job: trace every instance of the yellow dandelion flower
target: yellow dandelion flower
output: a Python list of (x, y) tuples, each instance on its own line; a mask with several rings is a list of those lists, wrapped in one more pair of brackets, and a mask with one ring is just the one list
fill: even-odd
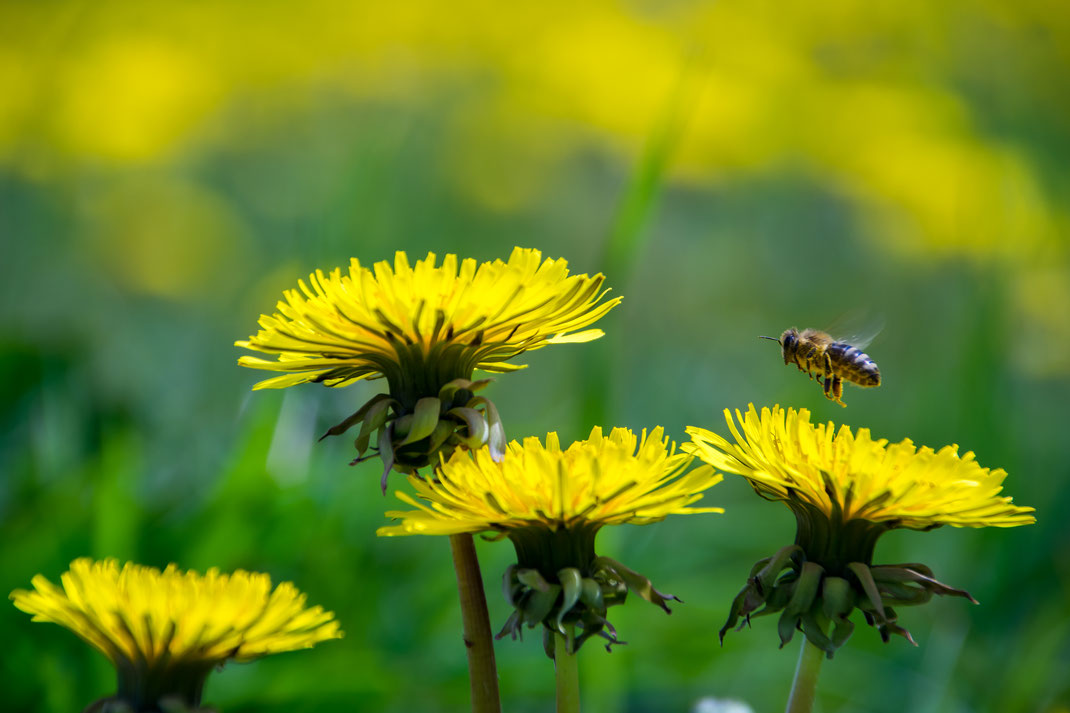
[(408, 473), (435, 463), (458, 447), (477, 448), (485, 443), (499, 457), (505, 445), (504, 429), (492, 402), (474, 394), (490, 380), (471, 381), (474, 369), (502, 373), (524, 367), (508, 361), (524, 352), (553, 344), (590, 341), (604, 335), (600, 329), (585, 329), (619, 304), (620, 298), (606, 299), (602, 275), (569, 275), (566, 260), (542, 259), (539, 250), (515, 248), (508, 260), (482, 263), (448, 254), (439, 265), (434, 252), (412, 266), (404, 252), (397, 252), (393, 266), (383, 260), (369, 269), (353, 258), (348, 273), (318, 271), (295, 289), (286, 292), (274, 315), (260, 317), (260, 332), (235, 345), (276, 356), (274, 361), (246, 355), (237, 362), (242, 366), (285, 373), (258, 383), (254, 388), (281, 388), (312, 381), (338, 388), (363, 379), (386, 378), (389, 394), (380, 394), (324, 435), (337, 435), (360, 423), (357, 463), (372, 444), (372, 433), (379, 432), (374, 444), (384, 461), (383, 488), (391, 468)]
[(455, 378), (470, 378), (474, 368), (492, 372), (512, 371), (523, 366), (504, 363), (521, 353), (555, 343), (586, 342), (603, 336), (601, 329), (579, 330), (597, 321), (620, 302), (620, 298), (604, 301), (603, 275), (569, 275), (565, 259), (542, 261), (540, 250), (515, 248), (508, 261), (478, 262), (448, 253), (439, 266), (434, 252), (411, 267), (405, 252), (397, 252), (392, 266), (384, 260), (368, 270), (354, 257), (346, 276), (338, 268), (328, 274), (318, 271), (296, 289), (286, 291), (275, 315), (260, 317), (261, 332), (235, 345), (278, 356), (276, 362), (245, 355), (238, 360), (242, 366), (288, 373), (259, 383), (254, 388), (282, 388), (311, 381), (342, 387), (364, 378), (387, 377), (395, 396), (413, 389), (423, 396)]
[(537, 437), (511, 443), (500, 461), (494, 458), (487, 447), (473, 453), (458, 452), (441, 464), (436, 480), (409, 477), (418, 499), (399, 491), (396, 496), (417, 510), (388, 512), (386, 516), (401, 519), (400, 524), (379, 529), (380, 536), (423, 534), (432, 535), (490, 532), (511, 539), (517, 552), (517, 564), (505, 572), (505, 592), (515, 611), (498, 637), (543, 623), (548, 631), (566, 631), (566, 625), (579, 625), (582, 630), (573, 647), (595, 633), (616, 644), (615, 632), (605, 619), (607, 607), (622, 602), (629, 589), (668, 611), (667, 602), (674, 597), (657, 592), (647, 579), (611, 559), (595, 555), (595, 536), (604, 525), (653, 523), (671, 514), (721, 513), (722, 507), (691, 507), (722, 477), (706, 465), (686, 472), (694, 458), (678, 451), (660, 427), (638, 437), (629, 429), (614, 428), (607, 437), (596, 427), (588, 438), (563, 449), (555, 432), (547, 435), (545, 446)]
[(909, 439), (896, 444), (872, 437), (868, 429), (835, 428), (833, 423), (812, 425), (807, 409), (763, 408), (760, 415), (752, 404), (746, 413), (724, 411), (735, 443), (705, 429), (688, 427), (692, 442), (682, 448), (718, 469), (744, 476), (761, 497), (783, 501), (797, 517), (796, 542), (757, 564), (736, 600), (721, 636), (742, 618), (782, 611), (779, 628), (782, 645), (800, 628), (809, 640), (830, 655), (847, 640), (854, 628), (848, 617), (856, 606), (864, 612), (868, 624), (876, 624), (885, 642), (893, 632), (912, 640), (908, 632), (897, 624), (892, 606), (926, 603), (933, 594), (973, 597), (935, 580), (930, 569), (921, 564), (873, 566), (871, 562), (879, 535), (893, 528), (927, 530), (944, 525), (960, 527), (1009, 527), (1034, 523), (1033, 508), (1014, 505), (1010, 497), (1001, 495), (1005, 471), (980, 467), (971, 451), (960, 456), (956, 445), (940, 449), (918, 448)]
[(269, 575), (239, 570), (225, 575), (212, 568), (205, 574), (179, 571), (174, 564), (161, 571), (131, 563), (120, 566), (114, 558), (95, 562), (86, 557), (73, 561), (68, 572), (62, 574), (60, 588), (41, 575), (33, 577), (34, 590), (16, 590), (10, 595), (18, 609), (33, 615), (33, 621), (53, 622), (67, 628), (110, 658), (118, 673), (118, 698), (139, 711), (166, 696), (175, 696), (188, 705), (198, 705), (204, 681), (211, 669), (229, 660), (248, 661), (268, 654), (304, 648), (343, 635), (333, 614), (318, 606), (307, 608), (304, 595), (287, 581), (272, 589)]
[(739, 427), (726, 409), (726, 419), (735, 443), (705, 429), (688, 427), (693, 443), (682, 446), (718, 469), (744, 476), (760, 494), (772, 499), (808, 503), (830, 517), (840, 517), (846, 522), (856, 519), (898, 527), (924, 530), (944, 524), (960, 527), (1010, 527), (1034, 522), (1033, 508), (1014, 506), (1010, 497), (999, 495), (1007, 472), (980, 467), (971, 451), (961, 456), (955, 444), (936, 451), (927, 447), (918, 448), (908, 439), (896, 444), (872, 437), (868, 428), (859, 429), (855, 435), (847, 425), (836, 429), (832, 423), (812, 425), (808, 409), (763, 408), (760, 416), (752, 404), (745, 416), (736, 410)]

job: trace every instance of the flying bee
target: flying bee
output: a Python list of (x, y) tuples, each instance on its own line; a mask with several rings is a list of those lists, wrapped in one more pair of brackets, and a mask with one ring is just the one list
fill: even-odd
[(848, 381), (863, 387), (875, 387), (880, 385), (881, 379), (878, 365), (861, 349), (868, 343), (868, 339), (856, 346), (844, 341), (837, 340), (825, 332), (813, 329), (806, 329), (800, 333), (795, 327), (783, 331), (779, 339), (763, 336), (762, 338), (778, 342), (781, 346), (785, 365), (793, 363), (812, 379), (816, 378), (822, 386), (825, 397), (846, 407), (841, 399), (844, 381)]

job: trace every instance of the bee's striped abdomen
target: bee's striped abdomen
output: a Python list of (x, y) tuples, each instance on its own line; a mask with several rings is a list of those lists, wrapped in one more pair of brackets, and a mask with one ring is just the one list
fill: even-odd
[(844, 342), (835, 342), (828, 346), (827, 353), (835, 373), (844, 379), (865, 387), (874, 387), (880, 385), (880, 372), (875, 362), (865, 353), (860, 349)]

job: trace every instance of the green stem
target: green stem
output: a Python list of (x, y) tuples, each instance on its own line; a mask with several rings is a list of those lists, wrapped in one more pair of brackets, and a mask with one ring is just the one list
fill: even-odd
[(808, 713), (812, 712), (816, 690), (817, 680), (825, 653), (802, 636), (803, 641), (788, 704), (785, 713)]
[(572, 635), (572, 626), (568, 625), (568, 636), (554, 631), (554, 655), (556, 679), (556, 713), (579, 713), (580, 709), (578, 665), (576, 654), (568, 652), (568, 642)]
[(450, 536), (450, 543), (458, 584), (465, 644), (468, 658), (472, 707), (473, 713), (500, 713), (500, 702), (497, 673), (492, 636), (483, 584), (472, 535), (465, 533)]

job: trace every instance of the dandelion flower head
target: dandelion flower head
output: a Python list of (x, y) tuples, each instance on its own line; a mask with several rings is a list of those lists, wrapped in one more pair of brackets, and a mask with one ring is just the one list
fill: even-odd
[(353, 257), (347, 275), (337, 268), (327, 274), (317, 270), (299, 288), (286, 291), (274, 314), (261, 316), (259, 333), (235, 345), (276, 356), (274, 361), (245, 355), (238, 360), (241, 366), (285, 373), (257, 384), (254, 388), (281, 388), (309, 381), (332, 386), (345, 386), (358, 380), (386, 376), (393, 392), (414, 386), (406, 381), (427, 380), (435, 383), (415, 385), (429, 395), (453, 378), (470, 378), (473, 368), (500, 373), (523, 367), (505, 362), (521, 353), (551, 344), (591, 341), (603, 335), (600, 329), (582, 329), (597, 321), (619, 303), (619, 298), (604, 300), (603, 275), (570, 275), (565, 259), (542, 259), (539, 250), (515, 248), (506, 263), (499, 260), (481, 263), (448, 253), (439, 265), (435, 252), (411, 266), (405, 252), (397, 252), (393, 264), (382, 260), (369, 269)]
[(386, 513), (403, 521), (398, 525), (379, 529), (379, 535), (437, 534), (442, 535), (491, 531), (504, 532), (531, 527), (553, 530), (626, 523), (643, 524), (658, 521), (669, 515), (724, 511), (720, 508), (689, 507), (703, 496), (703, 491), (722, 480), (708, 465), (684, 474), (694, 457), (677, 451), (660, 427), (639, 437), (627, 428), (614, 428), (607, 436), (596, 426), (588, 438), (563, 449), (555, 432), (547, 434), (545, 445), (536, 437), (510, 442), (503, 460), (496, 462), (486, 447), (470, 455), (459, 451), (442, 464), (437, 480), (410, 478), (419, 500), (399, 491), (396, 496), (418, 510)]
[(688, 427), (692, 442), (682, 447), (720, 470), (744, 476), (758, 493), (768, 498), (809, 505), (843, 521), (860, 520), (913, 529), (927, 529), (945, 524), (960, 527), (1010, 527), (1034, 522), (1033, 508), (1014, 505), (1011, 497), (1000, 495), (1006, 471), (980, 467), (971, 451), (960, 456), (956, 445), (947, 446), (937, 451), (927, 447), (918, 448), (908, 439), (893, 444), (871, 436), (869, 429), (862, 428), (853, 433), (850, 427), (811, 423), (808, 409), (763, 408), (760, 414), (752, 404), (746, 413), (724, 411), (734, 443), (704, 428)]
[(656, 591), (649, 579), (608, 557), (596, 555), (594, 539), (604, 525), (653, 523), (673, 514), (724, 512), (720, 507), (691, 507), (722, 477), (706, 465), (687, 472), (693, 457), (677, 451), (659, 427), (638, 437), (629, 429), (614, 428), (607, 437), (596, 427), (588, 438), (563, 449), (555, 433), (548, 434), (544, 445), (537, 437), (511, 443), (498, 461), (486, 446), (472, 454), (457, 452), (442, 464), (434, 480), (409, 477), (419, 500), (399, 491), (398, 497), (418, 509), (407, 512), (387, 512), (388, 516), (401, 519), (401, 524), (379, 529), (379, 535), (440, 534), (493, 532), (511, 539), (518, 561), (504, 572), (503, 592), (514, 610), (498, 636), (522, 636), (523, 627), (544, 626), (544, 645), (550, 631), (565, 635), (569, 651), (574, 651), (588, 638), (599, 635), (613, 644), (621, 643), (607, 617), (607, 608), (624, 603), (629, 591), (669, 612), (668, 602), (676, 597)]
[(882, 534), (893, 528), (927, 530), (944, 525), (960, 527), (1010, 527), (1034, 522), (1033, 509), (1014, 505), (1010, 497), (1001, 495), (1005, 471), (982, 468), (970, 452), (960, 456), (956, 445), (940, 449), (918, 448), (908, 439), (894, 444), (872, 437), (868, 429), (835, 428), (832, 423), (813, 425), (806, 409), (763, 408), (760, 415), (752, 404), (746, 414), (724, 412), (735, 443), (702, 428), (688, 427), (692, 442), (683, 448), (717, 468), (744, 476), (761, 497), (785, 502), (796, 517), (796, 541), (757, 563), (732, 605), (720, 637), (735, 626), (743, 627), (752, 617), (780, 613), (778, 631), (783, 647), (798, 630), (830, 656), (849, 639), (855, 626), (849, 617), (855, 608), (862, 609), (866, 622), (875, 626), (885, 642), (895, 633), (914, 643), (910, 633), (899, 624), (895, 606), (914, 606), (928, 602), (933, 595), (962, 597), (976, 603), (969, 593), (938, 581), (929, 567), (920, 563), (873, 565), (875, 546)]
[(209, 668), (230, 659), (245, 662), (268, 654), (310, 647), (319, 642), (343, 636), (334, 615), (318, 606), (306, 608), (306, 597), (287, 581), (272, 589), (269, 575), (238, 570), (228, 575), (211, 568), (203, 575), (193, 571), (179, 571), (173, 563), (164, 570), (128, 563), (120, 567), (116, 560), (93, 561), (85, 557), (72, 562), (69, 571), (61, 575), (61, 588), (39, 574), (32, 579), (33, 590), (16, 590), (10, 595), (18, 609), (33, 615), (33, 621), (51, 622), (66, 627), (107, 656), (114, 664), (146, 667), (206, 664)]

